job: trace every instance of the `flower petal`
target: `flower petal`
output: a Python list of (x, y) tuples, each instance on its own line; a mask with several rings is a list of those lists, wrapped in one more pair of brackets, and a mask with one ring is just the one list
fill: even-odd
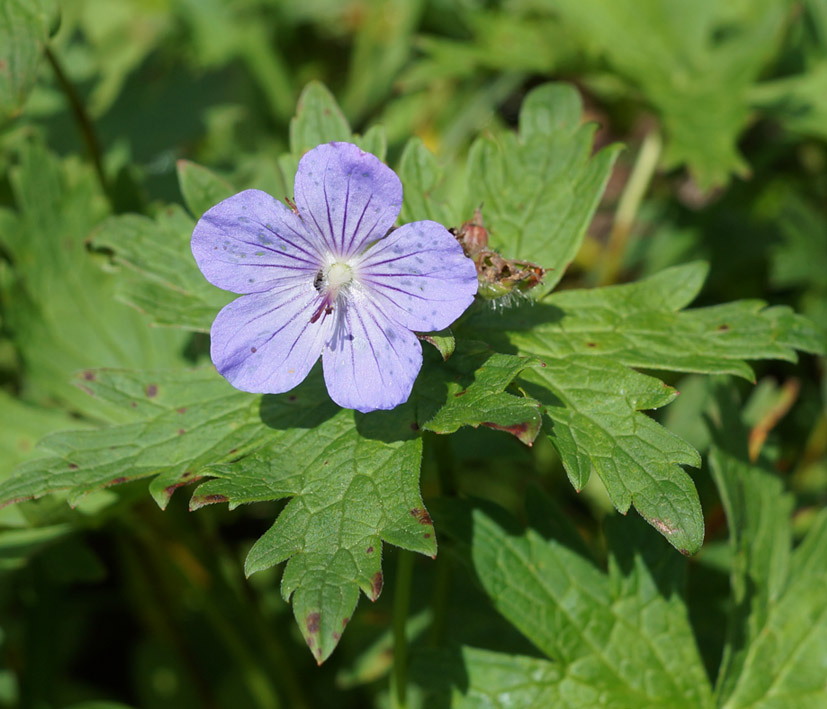
[(465, 256), (459, 243), (442, 225), (431, 221), (420, 221), (400, 227), (368, 250), (357, 267), (359, 282), (387, 315), (411, 330), (427, 332), (443, 329), (455, 321), (470, 305), (477, 291), (478, 283), (476, 269), (472, 260)]
[(312, 282), (323, 262), (317, 241), (297, 216), (282, 203), (261, 190), (245, 190), (221, 202), (207, 211), (198, 222), (193, 232), (191, 247), (197, 264), (209, 282), (223, 289), (238, 293), (257, 293), (301, 280)]
[(422, 363), (422, 350), (417, 337), (411, 332), (385, 317), (369, 299), (350, 300), (338, 314), (336, 329), (323, 353), (324, 378), (331, 398), (342, 407), (355, 409), (364, 413), (379, 409), (391, 409), (407, 400)]
[(360, 252), (368, 243), (383, 237), (395, 222), (402, 205), (402, 185), (396, 174), (372, 154), (363, 152), (353, 144), (339, 142), (322, 144), (306, 153), (299, 163), (294, 188), (296, 205), (307, 227), (319, 236), (333, 255), (344, 257)]
[(307, 375), (320, 356), (334, 324), (334, 319), (329, 317), (311, 324), (310, 319), (320, 298), (310, 282), (305, 286), (278, 287), (268, 292), (247, 295), (237, 299), (223, 308), (216, 317), (211, 330), (211, 358), (219, 372), (237, 389), (257, 393), (279, 393), (287, 391), (298, 385)]

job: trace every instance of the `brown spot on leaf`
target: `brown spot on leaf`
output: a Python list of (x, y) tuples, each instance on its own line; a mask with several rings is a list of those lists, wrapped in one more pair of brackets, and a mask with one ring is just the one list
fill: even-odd
[(341, 634), (337, 632), (333, 631), (332, 636), (335, 641), (339, 641), (341, 637)]
[(464, 395), (467, 394), (467, 388), (466, 390), (462, 390), (454, 394), (454, 397), (459, 397)]
[(133, 401), (129, 403), (132, 408), (137, 408), (138, 405), (137, 402)]
[(321, 616), (319, 612), (313, 612), (307, 615), (306, 622), (306, 626), (308, 633), (315, 634), (319, 633), (320, 626)]
[(343, 629), (346, 627), (349, 622), (350, 618), (348, 617), (344, 617), (342, 620), (342, 625)]
[(236, 448), (234, 448), (229, 451), (228, 455), (232, 455), (236, 453), (237, 453), (238, 449)]
[(381, 571), (377, 571), (373, 576), (371, 580), (371, 588), (369, 597), (372, 601), (376, 601), (381, 593), (383, 586), (383, 575)]
[(292, 402), (296, 401), (297, 398), (296, 395), (289, 395), (288, 397), (288, 401)]
[(185, 434), (185, 429), (178, 429), (177, 433), (179, 436)]
[(432, 535), (429, 533), (424, 533), (423, 536), (426, 540), (427, 539), (431, 538)]
[(146, 396), (149, 398), (154, 398), (158, 393), (158, 389), (157, 385), (153, 384), (148, 384), (145, 390)]
[(410, 510), (410, 514), (417, 519), (420, 524), (427, 525), (432, 525), (433, 523), (432, 519), (427, 511), (423, 508), (414, 508)]
[(105, 483), (104, 483), (103, 487), (107, 487), (116, 485), (121, 484), (127, 482), (128, 478), (124, 476), (121, 476)]
[(199, 498), (205, 504), (210, 504), (228, 502), (228, 498), (222, 494), (210, 494)]
[(69, 463), (69, 469), (73, 470), (77, 470), (79, 466), (77, 464), (73, 463)]
[(718, 326), (717, 330), (722, 332), (727, 331), (731, 328), (730, 327), (729, 325), (724, 323)]
[(420, 429), (419, 425), (415, 422), (412, 422), (410, 425), (411, 430), (415, 431), (419, 431)]
[(369, 546), (366, 551), (367, 554), (370, 554), (374, 552), (374, 548), (373, 546)]
[(590, 348), (594, 348), (598, 345), (594, 342), (587, 342), (586, 345)]
[(90, 370), (87, 370), (83, 372), (83, 378), (87, 381), (94, 381), (96, 380), (96, 376), (94, 371)]
[(532, 426), (528, 421), (510, 425), (502, 425), (491, 422), (483, 422), (482, 425), (493, 429), (510, 433), (518, 438), (521, 442), (530, 447), (533, 443), (538, 431), (538, 427)]
[(179, 414), (184, 414), (187, 412), (187, 408), (185, 407), (181, 407), (175, 410)]

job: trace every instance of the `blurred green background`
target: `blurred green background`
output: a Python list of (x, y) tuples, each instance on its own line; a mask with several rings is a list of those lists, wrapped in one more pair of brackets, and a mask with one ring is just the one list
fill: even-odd
[[(207, 166), (236, 185), (256, 186), (281, 198), (293, 192), (288, 140), (299, 95), (310, 80), (326, 84), (357, 134), (384, 125), (389, 165), (396, 165), (408, 139), (418, 136), (444, 166), (445, 193), (453, 204), (463, 204), (467, 148), (479, 134), (514, 127), (525, 92), (549, 80), (570, 81), (581, 91), (589, 119), (598, 122), (597, 148), (616, 141), (626, 144), (587, 239), (560, 287), (622, 282), (700, 257), (712, 265), (702, 304), (747, 297), (791, 305), (827, 329), (827, 0), (241, 0), (0, 0), (0, 476), (37, 453), (34, 444), (46, 432), (118, 420), (119, 412), (89, 400), (70, 380), (72, 373), (94, 366), (181, 367), (204, 362), (206, 338), (149, 326), (145, 317), (114, 298), (119, 272), (108, 251), (88, 245), (104, 218), (113, 214), (173, 215), (168, 205), (182, 203), (176, 170), (179, 159)], [(63, 707), (104, 699), (141, 707), (310, 706), (365, 707), (386, 702), (391, 594), (360, 610), (331, 661), (317, 670), (279, 593), (277, 571), (242, 580), (240, 562), (253, 539), (268, 527), (278, 506), (271, 503), (233, 512), (209, 508), (191, 516), (178, 498), (161, 514), (139, 483), (93, 495), (72, 511), (59, 498), (30, 502), (0, 511), (0, 706)], [(765, 444), (798, 500), (796, 522), (802, 530), (827, 497), (827, 423), (823, 361), (806, 357), (798, 364), (760, 364), (747, 415), (755, 426), (785, 412)], [(546, 440), (529, 449), (493, 431), (465, 430), (440, 445), (455, 457), (462, 485), (516, 509), (527, 485), (537, 478), (560, 499), (599, 552), (598, 520), (611, 508), (599, 488), (575, 496)], [(482, 594), (445, 564), (417, 560), (412, 633), (422, 632), (433, 587), (451, 582), (448, 638), (502, 651), (536, 652), (510, 626), (488, 614)], [(708, 446), (701, 416), (709, 409), (710, 387), (697, 377), (672, 380), (685, 394), (659, 418), (702, 450)], [(691, 587), (713, 599), (699, 625), (710, 668), (716, 665), (717, 585), (727, 590), (713, 563), (698, 562)], [(707, 476), (697, 476), (713, 545), (723, 532), (722, 513)], [(426, 458), (422, 484), (425, 500), (435, 487), (434, 461)], [(396, 552), (390, 550), (386, 578), (392, 578)], [(454, 226), (473, 215), (456, 213)]]

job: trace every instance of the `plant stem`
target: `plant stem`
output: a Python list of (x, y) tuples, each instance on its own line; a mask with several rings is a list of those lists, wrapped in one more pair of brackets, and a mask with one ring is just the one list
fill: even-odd
[(412, 552), (400, 550), (398, 561), (394, 594), (393, 617), (394, 650), (391, 683), (391, 692), (392, 706), (396, 709), (405, 709), (407, 705), (408, 650), (406, 632), (406, 628), (410, 603), (414, 558)]
[(53, 70), (60, 86), (67, 99), (87, 149), (98, 179), (104, 194), (111, 201), (111, 196), (103, 167), (100, 147), (92, 120), (89, 116), (77, 91), (63, 69), (56, 55), (46, 46), (45, 55)]
[(629, 239), (640, 205), (652, 179), (660, 157), (662, 146), (662, 140), (658, 131), (653, 128), (645, 137), (639, 151), (631, 174), (621, 196), (601, 267), (598, 272), (598, 285), (608, 285), (616, 282), (628, 244)]

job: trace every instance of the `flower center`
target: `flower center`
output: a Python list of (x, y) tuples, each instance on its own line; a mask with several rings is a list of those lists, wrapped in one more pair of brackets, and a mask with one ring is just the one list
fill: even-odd
[(351, 267), (345, 263), (335, 262), (329, 268), (326, 275), (327, 284), (330, 291), (337, 292), (341, 287), (350, 283), (353, 279), (353, 272)]
[(353, 270), (347, 263), (334, 262), (324, 272), (319, 271), (314, 280), (314, 286), (321, 296), (318, 306), (309, 321), (314, 323), (332, 313), (340, 291), (351, 283), (354, 277)]

